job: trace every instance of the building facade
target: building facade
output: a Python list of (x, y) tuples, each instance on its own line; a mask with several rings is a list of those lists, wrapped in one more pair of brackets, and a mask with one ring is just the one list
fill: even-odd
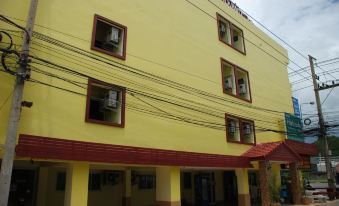
[[(23, 100), (34, 103), (31, 108), (22, 107), (9, 203), (16, 206), (19, 201), (38, 206), (63, 205), (67, 206), (122, 205), (144, 206), (149, 205), (244, 205), (269, 204), (273, 198), (270, 181), (280, 185), (280, 170), (288, 164), (292, 183), (299, 185), (298, 163), (317, 152), (312, 145), (287, 140), (284, 124), (284, 112), (293, 113), (290, 87), (287, 70), (288, 59), (286, 50), (257, 27), (231, 1), (203, 0), (143, 1), (139, 0), (85, 1), (46, 0), (39, 1), (30, 50), (30, 78), (26, 81)], [(7, 72), (0, 72), (0, 102), (5, 102), (0, 112), (0, 143), (4, 144), (7, 131), (12, 89), (15, 77)], [(2, 0), (0, 14), (20, 25), (25, 26), (30, 1)], [(12, 49), (20, 51), (23, 31), (19, 28), (0, 21), (0, 28), (10, 34), (14, 43)], [(5, 57), (5, 66), (15, 72), (15, 57)], [(300, 201), (300, 187), (296, 186), (291, 193), (296, 204)], [(270, 179), (272, 171), (277, 175)], [(9, 41), (4, 37), (3, 42)]]

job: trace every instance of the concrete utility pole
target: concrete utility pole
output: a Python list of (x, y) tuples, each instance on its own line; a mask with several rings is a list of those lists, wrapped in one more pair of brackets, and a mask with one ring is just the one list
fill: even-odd
[(6, 140), (4, 147), (4, 155), (2, 160), (0, 176), (0, 206), (7, 206), (8, 202), (10, 187), (12, 171), (15, 154), (15, 150), (17, 135), (18, 128), (20, 117), (21, 109), (21, 105), (23, 93), (25, 79), (27, 75), (27, 64), (30, 44), (30, 40), (33, 32), (33, 28), (37, 9), (38, 0), (31, 0), (29, 14), (28, 13), (26, 28), (27, 32), (24, 33), (22, 49), (22, 53), (20, 59), (20, 66), (17, 70), (16, 80), (13, 93), (12, 103), (8, 125)]
[(313, 83), (316, 101), (320, 128), (320, 133), (319, 137), (320, 139), (324, 139), (325, 149), (325, 155), (324, 153), (325, 159), (326, 170), (328, 182), (328, 187), (333, 189), (333, 191), (336, 191), (336, 187), (334, 177), (332, 170), (331, 161), (329, 153), (329, 149), (326, 134), (326, 129), (323, 116), (321, 104), (320, 100), (318, 84), (317, 83), (317, 79), (314, 68), (314, 61), (313, 63), (314, 58), (313, 57), (309, 55), (310, 68), (311, 68)]

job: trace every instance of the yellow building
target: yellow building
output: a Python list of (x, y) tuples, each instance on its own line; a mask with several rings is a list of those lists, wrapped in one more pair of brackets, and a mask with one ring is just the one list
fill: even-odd
[[(284, 114), (293, 112), (287, 69), (288, 59), (286, 50), (254, 25), (231, 1), (201, 0), (144, 1), (140, 0), (85, 1), (45, 0), (39, 1), (31, 43), (29, 67), (32, 74), (25, 84), (23, 101), (33, 102), (32, 108), (22, 107), (9, 202), (13, 204), (22, 200), (26, 205), (49, 206), (86, 206), (131, 205), (135, 206), (158, 205), (232, 205), (247, 206), (261, 202), (266, 205), (270, 204), (269, 172), (274, 171), (276, 180), (280, 185), (280, 168), (290, 164), (292, 183), (298, 182), (297, 162), (316, 152), (314, 147), (303, 143), (286, 140)], [(0, 72), (0, 106), (0, 145), (5, 143), (14, 76), (7, 72)], [(1, 0), (0, 14), (24, 27), (29, 9), (29, 1), (15, 0)], [(13, 39), (12, 50), (21, 51), (23, 30), (1, 20), (0, 30), (8, 32)], [(15, 54), (4, 58), (7, 69), (15, 72)], [(296, 204), (300, 200), (300, 188), (296, 186), (293, 199)], [(1, 38), (3, 43), (9, 42), (5, 35)]]

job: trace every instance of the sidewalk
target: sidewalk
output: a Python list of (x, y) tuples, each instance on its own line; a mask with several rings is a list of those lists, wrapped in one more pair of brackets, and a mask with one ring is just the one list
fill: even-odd
[[(339, 206), (339, 199), (336, 199), (338, 200), (328, 201), (325, 203), (314, 203), (307, 206)], [(306, 206), (304, 205), (293, 205), (294, 206)], [(288, 205), (288, 206), (292, 206), (292, 205)]]

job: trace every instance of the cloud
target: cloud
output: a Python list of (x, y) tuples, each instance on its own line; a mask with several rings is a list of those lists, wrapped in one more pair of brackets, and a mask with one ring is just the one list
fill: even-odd
[[(339, 0), (287, 0), (283, 1), (279, 0), (234, 0), (237, 5), (273, 31), (275, 33), (306, 56), (310, 54), (320, 61), (336, 57), (339, 57)], [(325, 110), (339, 110), (339, 87), (336, 87), (323, 105)], [(300, 103), (314, 101), (314, 93), (312, 87), (293, 94), (298, 98)], [(289, 58), (298, 63), (301, 67), (308, 66), (308, 60), (297, 54), (285, 45), (282, 45), (289, 50)], [(339, 79), (339, 71), (332, 76), (328, 75), (319, 77), (321, 81)], [(339, 68), (339, 63), (321, 67), (325, 70), (329, 70)], [(312, 84), (306, 80), (301, 84), (295, 85), (293, 89), (301, 88)], [(305, 111), (309, 111), (316, 112), (316, 106), (305, 106)], [(321, 99), (324, 100), (330, 90), (321, 91)], [(297, 75), (289, 79), (291, 82), (302, 79), (301, 75)], [(289, 66), (296, 70), (300, 68), (291, 63)], [(310, 71), (301, 73), (305, 76), (310, 77)], [(324, 72), (320, 69), (316, 68), (317, 73)]]

